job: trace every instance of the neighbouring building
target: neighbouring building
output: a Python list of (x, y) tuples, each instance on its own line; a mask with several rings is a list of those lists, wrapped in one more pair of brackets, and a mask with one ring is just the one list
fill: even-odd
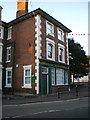
[(61, 23), (44, 11), (39, 8), (35, 10), (28, 13), (28, 1), (24, 0), (23, 3), (19, 1), (18, 0), (17, 8), (16, 19), (8, 23), (3, 23), (4, 25), (4, 37), (3, 62), (4, 67), (3, 72), (3, 91), (20, 92), (27, 92), (31, 94), (41, 94), (39, 95), (45, 94), (49, 94), (55, 92), (57, 92), (59, 86), (61, 91), (62, 90), (68, 90), (69, 80), (69, 67), (68, 46), (68, 41), (67, 34), (71, 32), (71, 30), (69, 29)]
[(3, 30), (1, 18), (2, 14), (1, 16), (2, 8), (0, 5), (0, 90), (2, 90), (2, 51), (3, 43), (2, 45), (3, 35)]
[[(89, 64), (89, 68), (88, 79), (89, 84), (90, 82), (90, 56), (88, 56)], [(89, 45), (90, 45), (90, 44), (89, 43)]]

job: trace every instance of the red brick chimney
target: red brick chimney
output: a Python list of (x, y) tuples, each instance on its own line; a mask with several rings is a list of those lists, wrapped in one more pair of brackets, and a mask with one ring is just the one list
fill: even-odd
[(17, 7), (16, 18), (17, 18), (27, 13), (28, 13), (28, 0), (18, 0), (17, 3)]

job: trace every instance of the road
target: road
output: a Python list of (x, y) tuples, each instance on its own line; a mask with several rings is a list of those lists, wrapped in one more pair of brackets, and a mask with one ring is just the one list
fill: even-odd
[(3, 118), (88, 118), (88, 97), (85, 97), (81, 98), (67, 100), (59, 101), (46, 102), (32, 103), (27, 104), (11, 105), (3, 105), (2, 109), (3, 113)]

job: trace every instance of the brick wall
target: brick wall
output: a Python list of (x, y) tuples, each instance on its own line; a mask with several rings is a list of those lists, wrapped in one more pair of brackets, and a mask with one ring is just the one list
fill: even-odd
[[(42, 50), (43, 48), (42, 53), (42, 58), (45, 59), (46, 59), (46, 38), (48, 38), (54, 41), (55, 41), (56, 45), (55, 43), (55, 61), (59, 62), (58, 61), (58, 43), (64, 45), (65, 47), (65, 63), (67, 63), (67, 51), (66, 42), (66, 38), (65, 34), (64, 37), (65, 41), (63, 42), (59, 40), (58, 41), (57, 28), (59, 26), (54, 25), (54, 30), (55, 36), (53, 37), (49, 35), (46, 35), (46, 19), (43, 17), (41, 18), (42, 22), (42, 30), (41, 28), (42, 34)], [(64, 31), (64, 33), (65, 33), (65, 32)]]

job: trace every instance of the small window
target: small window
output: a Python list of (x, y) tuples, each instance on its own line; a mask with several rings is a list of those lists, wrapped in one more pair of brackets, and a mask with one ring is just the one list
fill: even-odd
[(47, 59), (54, 60), (55, 60), (55, 45), (54, 41), (48, 39), (47, 42)]
[(46, 67), (42, 67), (42, 74), (48, 74), (48, 68)]
[(64, 64), (65, 60), (65, 54), (64, 56), (65, 53), (64, 46), (59, 46), (58, 49), (58, 60), (59, 62), (63, 62)]
[(23, 66), (24, 70), (24, 79), (23, 84), (24, 82), (24, 87), (31, 87), (31, 65), (26, 65), (28, 66)]
[(62, 61), (63, 61), (63, 49), (61, 48), (59, 48), (59, 60)]
[(3, 27), (0, 27), (0, 38), (3, 39)]
[(58, 29), (58, 39), (62, 41), (64, 41), (63, 35), (63, 31), (60, 29)]
[(54, 35), (54, 25), (52, 23), (48, 22), (47, 23), (47, 27), (45, 28), (47, 28), (46, 32), (47, 30), (47, 35), (55, 36)]
[(48, 44), (48, 58), (52, 58), (53, 50), (53, 45), (52, 44)]
[(8, 40), (12, 38), (12, 27), (9, 27), (8, 30), (8, 39), (7, 37)]
[(0, 44), (0, 62), (2, 62), (2, 46)]
[(6, 68), (6, 87), (11, 87), (12, 85), (12, 68)]
[(10, 62), (11, 60), (11, 47), (7, 47), (7, 58), (6, 62)]

